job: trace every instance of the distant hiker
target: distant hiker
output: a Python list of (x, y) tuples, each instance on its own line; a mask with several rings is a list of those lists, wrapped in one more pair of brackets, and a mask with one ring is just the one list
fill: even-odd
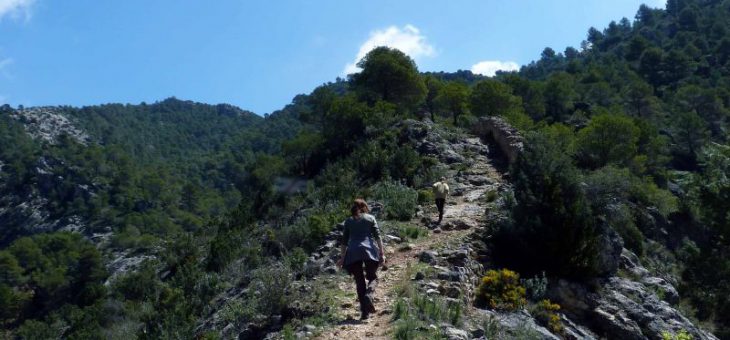
[(368, 214), (369, 210), (366, 201), (356, 198), (351, 209), (352, 216), (344, 220), (344, 229), (341, 250), (341, 257), (337, 264), (344, 267), (354, 277), (357, 289), (357, 293), (360, 304), (361, 319), (365, 320), (375, 309), (372, 299), (377, 281), (377, 271), (379, 264), (385, 261), (384, 249), (380, 235), (379, 227), (374, 216)]
[(441, 177), (440, 181), (433, 184), (433, 190), (435, 197), (435, 202), (438, 210), (439, 216), (438, 223), (441, 223), (442, 219), (443, 219), (445, 200), (449, 193), (449, 187), (446, 181), (446, 177)]

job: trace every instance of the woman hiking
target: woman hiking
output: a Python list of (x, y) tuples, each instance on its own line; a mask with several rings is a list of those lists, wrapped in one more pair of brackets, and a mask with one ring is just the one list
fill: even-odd
[(377, 281), (377, 271), (379, 264), (385, 262), (384, 249), (380, 235), (380, 230), (375, 217), (369, 214), (369, 209), (366, 202), (362, 199), (356, 199), (351, 209), (351, 216), (344, 221), (344, 229), (341, 250), (341, 257), (337, 264), (347, 270), (354, 278), (356, 285), (358, 298), (360, 303), (361, 320), (366, 320), (375, 309), (372, 298)]

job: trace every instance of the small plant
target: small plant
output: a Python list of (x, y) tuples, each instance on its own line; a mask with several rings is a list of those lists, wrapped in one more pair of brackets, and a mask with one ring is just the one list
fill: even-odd
[(554, 333), (561, 334), (563, 331), (563, 326), (561, 322), (560, 317), (557, 313), (560, 309), (560, 305), (551, 302), (550, 300), (545, 299), (537, 303), (534, 308), (532, 308), (531, 312), (536, 319), (544, 326), (545, 326), (549, 329)]
[(516, 272), (506, 269), (500, 270), (489, 270), (482, 279), (477, 290), (476, 299), (477, 305), (494, 309), (509, 310), (515, 310), (523, 307), (526, 302), (526, 289), (520, 285), (519, 276)]
[(423, 236), (427, 236), (428, 234), (427, 230), (419, 226), (406, 224), (398, 224), (395, 231), (398, 237), (404, 240), (409, 239), (417, 239)]
[(287, 324), (283, 327), (282, 332), (282, 339), (285, 340), (294, 340), (297, 338), (293, 328), (291, 324)]
[(484, 331), (484, 336), (488, 339), (501, 339), (503, 335), (503, 331), (498, 319), (492, 315), (488, 315), (488, 317), (484, 318), (482, 322), (482, 326)]
[(486, 201), (489, 203), (494, 202), (498, 197), (498, 192), (495, 190), (491, 190), (487, 192), (486, 197)]
[(454, 325), (456, 326), (460, 326), (462, 322), (462, 318), (463, 314), (462, 305), (459, 303), (454, 302), (450, 302), (448, 305), (448, 314), (449, 322)]
[(397, 300), (394, 308), (393, 315), (393, 321), (409, 318), (409, 308), (407, 303), (404, 299), (400, 298), (402, 299)]
[(675, 334), (671, 332), (667, 331), (662, 332), (662, 336), (663, 340), (693, 340), (693, 336), (683, 329), (677, 333)]
[(521, 284), (525, 287), (528, 298), (533, 301), (538, 301), (543, 298), (547, 290), (548, 280), (545, 275), (545, 272), (543, 272), (541, 277), (536, 276), (532, 278), (528, 279), (522, 279)]
[(420, 334), (419, 329), (420, 326), (418, 320), (412, 318), (408, 318), (399, 321), (396, 327), (394, 334), (394, 338), (398, 340), (406, 340), (417, 339)]

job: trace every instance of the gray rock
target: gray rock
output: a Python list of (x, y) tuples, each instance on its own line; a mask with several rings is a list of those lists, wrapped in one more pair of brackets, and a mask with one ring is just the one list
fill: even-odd
[(444, 326), (443, 328), (442, 326), (442, 331), (446, 338), (450, 340), (468, 340), (469, 338), (468, 334), (465, 330), (459, 329), (449, 326)]
[(598, 275), (601, 276), (606, 277), (614, 275), (618, 269), (623, 248), (623, 241), (619, 235), (611, 228), (607, 226), (604, 226), (599, 239), (598, 268)]
[(439, 155), (439, 159), (443, 162), (447, 164), (462, 163), (465, 161), (465, 158), (451, 149), (446, 149), (440, 154)]
[(399, 248), (400, 251), (409, 251), (415, 248), (415, 244), (411, 243), (409, 243), (404, 245)]
[(488, 177), (483, 175), (471, 175), (473, 176), (468, 176), (467, 178), (470, 184), (474, 185), (479, 186), (490, 184), (492, 184), (492, 180)]
[(419, 254), (419, 261), (430, 264), (433, 264), (438, 262), (438, 254), (434, 251), (429, 251), (424, 251)]
[(464, 279), (463, 274), (457, 271), (450, 271), (446, 272), (441, 272), (437, 274), (437, 278), (441, 280), (456, 282), (461, 281)]
[(525, 311), (509, 312), (500, 312), (481, 310), (480, 313), (484, 314), (490, 319), (497, 323), (502, 334), (498, 335), (497, 338), (502, 339), (523, 339), (525, 338), (547, 340), (559, 340), (560, 338), (541, 325), (537, 324), (536, 320)]
[(675, 287), (662, 278), (656, 277), (645, 277), (640, 281), (645, 285), (650, 288), (662, 295), (663, 299), (671, 304), (676, 304), (679, 302), (680, 298), (679, 294)]
[[(617, 277), (612, 277), (600, 283), (599, 293), (593, 293), (584, 285), (560, 280), (551, 286), (549, 292), (549, 297), (561, 305), (565, 313), (585, 324), (590, 324), (600, 334), (605, 334), (608, 338), (625, 339), (662, 339), (662, 333), (667, 331), (674, 332), (685, 330), (695, 339), (703, 340), (708, 339), (717, 339), (715, 336), (698, 328), (668, 303), (659, 299), (653, 290), (649, 288), (643, 283)], [(625, 256), (626, 260), (631, 256)]]
[(465, 230), (474, 228), (478, 226), (478, 225), (475, 221), (468, 219), (456, 219), (447, 222), (443, 224), (442, 229), (447, 230)]
[(382, 238), (386, 241), (384, 242), (389, 242), (400, 243), (404, 241), (399, 237), (392, 235), (386, 235)]
[(451, 285), (441, 287), (440, 292), (443, 295), (450, 298), (458, 298), (462, 296), (462, 292), (460, 288), (456, 285), (450, 284)]
[(417, 150), (423, 155), (437, 155), (439, 154), (438, 147), (435, 143), (428, 141), (424, 141), (426, 142), (421, 143)]

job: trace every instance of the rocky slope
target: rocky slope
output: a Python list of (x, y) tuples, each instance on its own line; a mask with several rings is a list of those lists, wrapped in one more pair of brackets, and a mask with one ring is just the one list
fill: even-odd
[[(418, 293), (436, 300), (465, 306), (463, 321), (457, 325), (444, 322), (428, 326), (448, 339), (536, 338), (542, 339), (662, 339), (664, 335), (686, 332), (695, 339), (718, 339), (711, 334), (697, 327), (677, 310), (678, 292), (669, 282), (652, 274), (640, 264), (638, 257), (625, 249), (619, 254), (612, 250), (606, 251), (614, 271), (619, 267), (621, 276), (614, 275), (588, 283), (576, 283), (557, 278), (548, 278), (546, 297), (562, 306), (559, 315), (564, 330), (558, 334), (547, 328), (527, 309), (510, 312), (476, 308), (473, 304), (475, 289), (484, 271), (492, 266), (485, 240), (489, 238), (486, 221), (500, 216), (503, 205), (499, 193), (511, 190), (510, 185), (495, 168), (489, 147), (502, 148), (499, 153), (509, 155), (519, 151), (519, 136), (502, 121), (483, 122), (479, 130), (495, 143), (489, 146), (478, 136), (445, 134), (428, 122), (405, 121), (409, 137), (422, 154), (437, 156), (444, 166), (454, 194), (447, 207), (444, 223), (438, 226), (433, 223), (435, 208), (431, 205), (422, 206), (417, 218), (410, 222), (428, 230), (428, 237), (406, 242), (393, 235), (385, 236), (389, 257), (388, 270), (381, 273), (375, 300), (380, 313), (366, 322), (357, 321), (357, 303), (350, 292), (354, 291), (354, 283), (334, 266), (339, 254), (339, 231), (334, 230), (326, 243), (310, 256), (307, 265), (309, 276), (298, 279), (293, 286), (305, 290), (322, 281), (331, 283), (330, 287), (337, 290), (332, 307), (337, 320), (334, 325), (302, 324), (294, 333), (297, 338), (338, 339), (369, 339), (392, 338), (394, 334), (393, 314), (398, 300), (398, 292), (405, 284), (415, 288)], [(280, 338), (281, 318), (264, 322), (265, 326), (253, 325), (242, 333), (234, 331), (235, 327), (224, 322), (215, 314), (200, 329), (219, 329), (224, 338)], [(606, 245), (616, 248), (615, 240)], [(235, 292), (226, 298), (236, 298)], [(374, 203), (376, 213), (380, 204)]]

